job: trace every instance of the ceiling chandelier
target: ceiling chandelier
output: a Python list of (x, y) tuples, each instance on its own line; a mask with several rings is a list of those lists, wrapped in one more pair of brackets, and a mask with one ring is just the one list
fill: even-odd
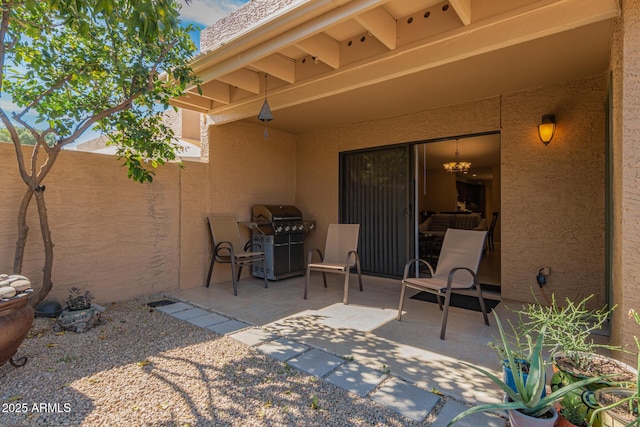
[(458, 139), (456, 139), (456, 143), (455, 162), (448, 162), (443, 164), (444, 169), (448, 172), (455, 173), (460, 173), (467, 174), (471, 166), (471, 162), (460, 162), (459, 160), (458, 143)]

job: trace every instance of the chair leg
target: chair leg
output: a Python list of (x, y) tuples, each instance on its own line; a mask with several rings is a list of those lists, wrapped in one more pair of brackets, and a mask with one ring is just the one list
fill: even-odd
[(234, 296), (237, 296), (237, 289), (236, 270), (236, 264), (232, 256), (231, 259), (231, 270), (232, 280), (233, 286)]
[(310, 269), (308, 266), (307, 269), (305, 278), (304, 297), (303, 297), (306, 301), (307, 297), (307, 294), (309, 281), (310, 273)]
[(343, 299), (343, 303), (344, 305), (348, 305), (348, 298), (349, 284), (349, 280), (350, 272), (348, 266), (347, 269), (345, 273), (344, 286)]
[(356, 266), (359, 283), (360, 290), (362, 293), (363, 289), (361, 274), (361, 267), (359, 261), (359, 259), (356, 263)]
[(402, 285), (400, 299), (397, 317), (398, 322), (399, 321), (401, 321), (402, 315), (403, 306), (404, 302), (406, 286), (403, 282)]
[(215, 259), (215, 254), (212, 254), (211, 260), (208, 272), (207, 278), (207, 282), (206, 287), (208, 288), (210, 285), (210, 281), (212, 276), (212, 272), (214, 267)]
[(326, 276), (325, 272), (322, 272), (323, 279), (324, 283), (324, 287), (327, 288), (327, 283)]
[(444, 308), (443, 312), (442, 323), (440, 338), (441, 340), (445, 340), (445, 334), (447, 321), (449, 305), (451, 296), (451, 292), (450, 291), (446, 293)]
[(241, 280), (240, 279), (243, 266), (241, 263), (240, 265), (238, 265), (237, 281)]
[(482, 292), (480, 284), (478, 284), (474, 287), (476, 287), (478, 295), (480, 306), (483, 314), (485, 325), (490, 326), (485, 305), (484, 299), (482, 295)]
[(267, 275), (266, 262), (264, 257), (262, 260), (263, 275), (265, 286), (265, 288), (268, 288), (268, 282)]

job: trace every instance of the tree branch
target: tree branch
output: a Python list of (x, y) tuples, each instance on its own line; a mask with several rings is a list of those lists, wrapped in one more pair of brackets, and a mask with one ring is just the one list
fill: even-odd
[(13, 124), (5, 112), (4, 109), (0, 108), (0, 119), (8, 131), (11, 137), (15, 150), (20, 174), (23, 180), (30, 188), (34, 188), (35, 182), (32, 176), (28, 175), (25, 166), (25, 162), (19, 137), (15, 128)]
[(24, 108), (22, 112), (18, 115), (14, 114), (14, 118), (19, 119), (27, 113), (31, 108), (39, 103), (41, 99), (50, 94), (61, 87), (73, 77), (72, 75), (67, 75), (53, 85), (48, 89), (36, 97), (29, 105)]

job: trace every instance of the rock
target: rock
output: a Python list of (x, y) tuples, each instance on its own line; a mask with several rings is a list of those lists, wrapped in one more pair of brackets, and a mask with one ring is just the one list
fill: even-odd
[(0, 287), (0, 299), (5, 298), (10, 298), (15, 296), (17, 292), (16, 292), (15, 288), (14, 288), (10, 286), (5, 286), (7, 287)]
[(14, 288), (17, 292), (21, 292), (31, 287), (31, 283), (27, 280), (23, 279), (18, 279), (11, 283), (10, 286)]
[(91, 307), (87, 309), (71, 311), (67, 309), (63, 310), (54, 325), (54, 331), (59, 332), (63, 330), (68, 331), (73, 331), (79, 333), (87, 331), (97, 325), (102, 324), (101, 313), (96, 307)]

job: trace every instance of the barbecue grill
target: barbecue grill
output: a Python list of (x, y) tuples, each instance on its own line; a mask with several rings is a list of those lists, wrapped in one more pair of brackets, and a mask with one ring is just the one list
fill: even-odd
[[(266, 273), (267, 280), (277, 280), (288, 277), (305, 274), (304, 249), (303, 241), (308, 232), (315, 228), (315, 221), (303, 221), (302, 212), (294, 206), (288, 205), (255, 205), (252, 209), (253, 232), (252, 237), (253, 242), (261, 244), (265, 253)], [(264, 278), (265, 273), (261, 265), (254, 264), (252, 268), (252, 276)]]

